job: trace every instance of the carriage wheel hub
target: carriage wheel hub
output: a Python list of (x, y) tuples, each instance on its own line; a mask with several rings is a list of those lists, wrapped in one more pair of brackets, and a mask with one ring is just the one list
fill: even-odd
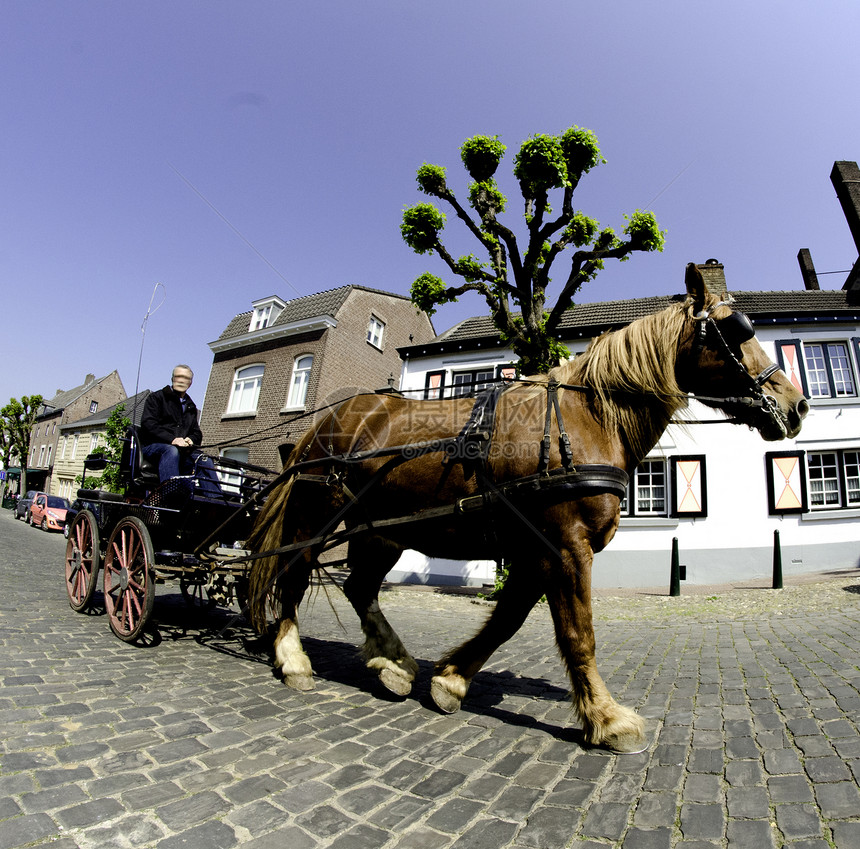
[(129, 584), (129, 573), (127, 567), (122, 567), (119, 573), (120, 587), (122, 590), (126, 590)]

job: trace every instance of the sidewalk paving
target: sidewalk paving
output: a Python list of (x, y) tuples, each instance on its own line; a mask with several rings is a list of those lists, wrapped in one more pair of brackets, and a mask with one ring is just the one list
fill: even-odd
[[(561, 847), (646, 849), (786, 846), (809, 849), (860, 847), (860, 574), (844, 574), (776, 591), (713, 588), (676, 599), (640, 592), (621, 597), (604, 590), (595, 602), (599, 668), (615, 697), (646, 715), (655, 738), (641, 755), (620, 756), (585, 747), (568, 705), (567, 680), (555, 648), (549, 611), (538, 606), (520, 631), (476, 678), (461, 713), (441, 716), (428, 698), (432, 664), (444, 650), (470, 635), (486, 615), (487, 603), (467, 595), (393, 588), (383, 593), (382, 606), (422, 669), (412, 696), (402, 701), (388, 695), (355, 656), (361, 637), (356, 618), (337, 589), (318, 589), (303, 610), (302, 632), (318, 678), (315, 692), (298, 694), (278, 683), (245, 622), (222, 608), (200, 620), (186, 611), (176, 586), (158, 586), (155, 613), (161, 642), (147, 647), (128, 646), (111, 635), (104, 615), (80, 615), (69, 609), (61, 576), (65, 540), (24, 526), (3, 510), (0, 526), (0, 848), (50, 845), (56, 849), (103, 847), (302, 849), (557, 849)], [(805, 609), (803, 592), (817, 601)]]

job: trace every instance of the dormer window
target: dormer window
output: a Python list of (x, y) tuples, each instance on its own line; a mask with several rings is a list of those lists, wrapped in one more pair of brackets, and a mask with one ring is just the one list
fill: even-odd
[(253, 311), (249, 328), (249, 332), (259, 331), (271, 326), (277, 319), (285, 307), (285, 303), (276, 297), (272, 296), (267, 298), (256, 301), (252, 303)]

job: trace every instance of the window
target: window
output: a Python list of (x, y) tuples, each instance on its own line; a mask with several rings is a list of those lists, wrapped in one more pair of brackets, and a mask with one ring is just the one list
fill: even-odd
[(46, 466), (49, 467), (51, 466), (52, 457), (53, 445), (48, 445), (47, 449), (46, 460)]
[(73, 438), (72, 450), (71, 454), (71, 458), (73, 461), (76, 457), (77, 447), (78, 446), (79, 434), (75, 434)]
[(259, 364), (244, 367), (236, 370), (230, 397), (228, 404), (227, 413), (237, 414), (244, 413), (255, 413), (257, 408), (264, 369), (264, 365)]
[(285, 307), (285, 303), (275, 296), (271, 296), (252, 303), (253, 311), (249, 327), (249, 332), (259, 331), (271, 326), (277, 319)]
[(89, 452), (87, 453), (94, 453), (98, 445), (99, 435), (96, 433), (91, 434)]
[(827, 452), (810, 452), (807, 456), (807, 471), (809, 482), (809, 503), (812, 510), (833, 509), (860, 506), (860, 450), (842, 450)]
[(804, 342), (797, 340), (783, 340), (776, 343), (779, 364), (794, 385), (810, 399), (833, 399), (857, 397), (857, 363), (860, 359), (860, 339)]
[(63, 460), (65, 457), (66, 447), (68, 440), (68, 436), (62, 436), (62, 445), (59, 459)]
[(271, 304), (255, 310), (251, 330), (258, 330), (267, 327), (271, 319), (272, 305)]
[(90, 414), (94, 414), (97, 412), (98, 408), (98, 402), (93, 400), (90, 404), (90, 409), (89, 407)]
[(462, 397), (477, 393), (491, 385), (495, 380), (495, 368), (491, 368), (479, 369), (454, 373), (452, 376), (452, 397)]
[(666, 473), (665, 462), (661, 460), (645, 460), (637, 469), (635, 475), (636, 509), (636, 515), (666, 515)]
[[(243, 470), (239, 468), (229, 468), (227, 465), (219, 467), (218, 474), (223, 490), (236, 493), (240, 492), (244, 474)], [(248, 463), (249, 459), (249, 449), (245, 447), (231, 447), (222, 450), (221, 455), (225, 460), (234, 460), (243, 463)]]
[(304, 407), (306, 400), (313, 361), (313, 355), (301, 355), (295, 359), (287, 403), (288, 408)]
[(46, 445), (40, 446), (38, 465), (40, 467), (44, 466), (45, 452)]
[(370, 321), (367, 333), (367, 341), (376, 347), (381, 349), (382, 347), (383, 334), (385, 326), (384, 322), (372, 315)]

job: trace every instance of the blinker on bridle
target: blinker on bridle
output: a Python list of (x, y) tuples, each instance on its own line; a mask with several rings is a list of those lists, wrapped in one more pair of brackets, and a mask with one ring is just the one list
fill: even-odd
[(769, 415), (786, 435), (787, 430), (775, 399), (761, 390), (764, 382), (779, 370), (779, 366), (772, 363), (753, 378), (741, 362), (741, 345), (755, 336), (755, 331), (749, 318), (742, 312), (733, 310), (729, 315), (721, 319), (716, 319), (711, 316), (712, 311), (722, 305), (730, 306), (726, 301), (720, 301), (708, 310), (702, 310), (693, 317), (698, 324), (693, 344), (693, 353), (694, 361), (698, 362), (704, 347), (709, 347), (726, 355), (728, 361), (733, 362), (749, 384), (750, 396), (723, 400), (750, 406), (760, 407)]

